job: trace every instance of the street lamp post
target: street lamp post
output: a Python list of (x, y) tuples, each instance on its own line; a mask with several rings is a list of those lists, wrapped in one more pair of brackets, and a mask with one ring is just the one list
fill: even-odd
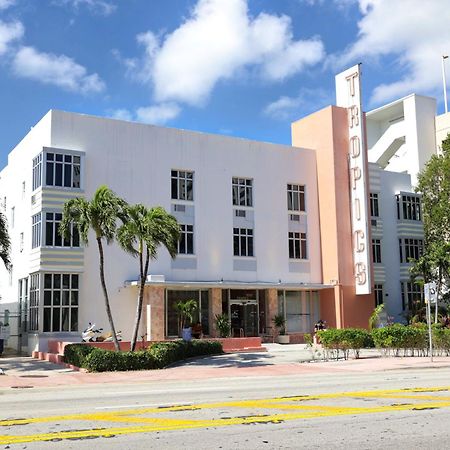
[(447, 99), (446, 80), (445, 69), (445, 59), (449, 58), (448, 57), (448, 55), (443, 55), (442, 58), (442, 73), (443, 83), (444, 97), (444, 101), (445, 113), (447, 113), (448, 112)]

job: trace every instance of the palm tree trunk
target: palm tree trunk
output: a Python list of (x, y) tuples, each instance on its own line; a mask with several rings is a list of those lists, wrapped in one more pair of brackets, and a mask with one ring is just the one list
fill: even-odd
[(96, 238), (98, 246), (100, 258), (100, 277), (105, 301), (105, 305), (108, 318), (111, 330), (113, 340), (116, 351), (120, 351), (120, 348), (115, 329), (112, 315), (109, 300), (105, 279), (104, 274), (104, 258), (102, 242), (100, 237)]
[(140, 283), (136, 311), (135, 320), (132, 338), (130, 346), (130, 350), (134, 352), (136, 345), (138, 332), (142, 313), (143, 299), (144, 295), (145, 283), (148, 271), (150, 257), (148, 248), (147, 247), (146, 252), (145, 268), (143, 262), (143, 256), (142, 251), (139, 256), (140, 260)]

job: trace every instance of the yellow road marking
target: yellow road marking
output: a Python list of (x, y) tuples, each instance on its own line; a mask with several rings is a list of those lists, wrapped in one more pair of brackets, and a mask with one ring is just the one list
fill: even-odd
[[(346, 415), (354, 415), (450, 407), (450, 397), (427, 394), (449, 391), (450, 387), (437, 387), (435, 388), (423, 388), (329, 393), (314, 395), (306, 395), (238, 401), (232, 401), (157, 408), (137, 408), (112, 412), (91, 413), (1, 420), (0, 426), (8, 426), (69, 421), (86, 421), (102, 423), (127, 423), (133, 426), (123, 427), (116, 426), (102, 428), (21, 435), (0, 435), (0, 445), (19, 443), (69, 439), (75, 439), (173, 430), (229, 426), (256, 423), (266, 423)], [(220, 408), (228, 408), (289, 411), (280, 413), (209, 419), (205, 420), (161, 417), (162, 414), (173, 412), (187, 412), (192, 413), (197, 410), (213, 410)], [(309, 404), (304, 402), (325, 399), (343, 399), (341, 398), (359, 399), (364, 398), (387, 399), (406, 399), (415, 400), (414, 403), (397, 404), (362, 407)], [(156, 414), (160, 417), (141, 417), (145, 414)]]

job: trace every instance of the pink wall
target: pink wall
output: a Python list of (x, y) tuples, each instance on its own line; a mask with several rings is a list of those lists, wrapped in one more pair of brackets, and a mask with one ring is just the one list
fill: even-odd
[(370, 314), (374, 306), (373, 294), (356, 296), (353, 263), (348, 164), (347, 160), (349, 143), (348, 136), (347, 109), (338, 107), (330, 106), (292, 124), (292, 144), (296, 146), (316, 149), (317, 159), (317, 171), (322, 260), (323, 284), (338, 284), (333, 288), (321, 291), (321, 311), (322, 319), (327, 320), (329, 326), (344, 327), (367, 327)]

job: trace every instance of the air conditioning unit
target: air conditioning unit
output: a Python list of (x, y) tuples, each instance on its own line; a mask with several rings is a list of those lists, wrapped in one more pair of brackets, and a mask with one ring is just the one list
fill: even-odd
[(294, 214), (290, 214), (290, 220), (293, 221), (299, 222), (300, 220), (300, 215)]
[(31, 197), (31, 203), (33, 206), (36, 202), (36, 197), (37, 196), (33, 195)]
[(371, 219), (371, 226), (372, 226), (376, 227), (377, 225), (377, 220), (375, 219)]
[(185, 212), (186, 208), (185, 205), (183, 205), (175, 204), (174, 207), (174, 211), (179, 212)]
[(245, 219), (246, 215), (246, 211), (244, 210), (236, 210), (235, 213), (236, 217), (244, 217)]
[(159, 275), (151, 274), (147, 276), (146, 280), (147, 282), (151, 282), (164, 283), (165, 281), (165, 276), (163, 275)]

